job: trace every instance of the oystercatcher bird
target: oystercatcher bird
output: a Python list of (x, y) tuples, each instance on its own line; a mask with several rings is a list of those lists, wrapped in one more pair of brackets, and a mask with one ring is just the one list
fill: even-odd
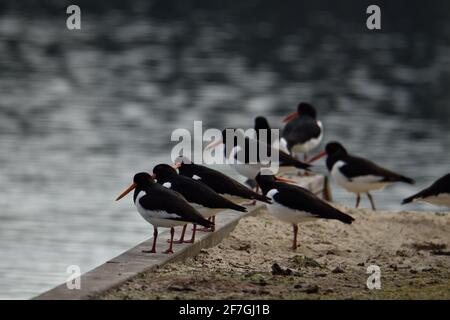
[[(229, 165), (240, 174), (250, 179), (254, 179), (259, 172), (264, 166), (261, 162), (259, 148), (266, 148), (265, 154), (270, 158), (273, 152), (278, 152), (279, 158), (279, 162), (293, 166), (299, 169), (308, 170), (312, 166), (294, 158), (288, 154), (269, 145), (261, 141), (247, 137), (242, 130), (238, 129), (227, 128), (222, 131), (222, 138), (212, 142), (206, 148), (206, 150), (213, 148), (221, 144), (225, 145), (224, 150), (226, 160)], [(227, 143), (227, 135), (234, 139), (231, 143)], [(250, 154), (250, 150), (254, 150), (256, 154)]]
[[(177, 172), (172, 166), (165, 164), (159, 164), (153, 168), (153, 175), (157, 182), (165, 187), (178, 192), (190, 203), (197, 209), (204, 218), (211, 218), (213, 223), (215, 214), (224, 209), (230, 209), (242, 212), (247, 212), (246, 208), (235, 203), (225, 198), (203, 183), (195, 180), (186, 176), (180, 175)], [(214, 225), (208, 230), (202, 230), (205, 231), (214, 231)]]
[[(262, 142), (266, 144), (270, 145), (275, 148), (286, 154), (289, 154), (289, 152), (286, 145), (285, 140), (272, 141), (271, 130), (269, 123), (265, 117), (259, 116), (255, 118), (255, 123), (256, 139), (260, 142), (261, 134), (261, 130), (268, 130), (266, 135), (267, 139), (263, 139)], [(279, 170), (278, 175), (287, 170), (282, 170), (284, 169), (292, 167), (290, 161), (286, 162), (280, 161), (279, 166)]]
[(356, 208), (358, 208), (361, 199), (360, 194), (366, 193), (371, 203), (372, 209), (376, 210), (374, 202), (370, 191), (375, 190), (382, 189), (396, 182), (402, 182), (410, 184), (414, 184), (414, 180), (381, 167), (373, 162), (363, 158), (351, 155), (347, 151), (339, 142), (331, 142), (326, 145), (325, 151), (311, 159), (312, 162), (326, 155), (327, 155), (326, 165), (332, 176), (339, 185), (348, 191), (356, 194)]
[(310, 103), (300, 102), (297, 107), (297, 111), (289, 115), (283, 120), (286, 124), (283, 130), (281, 144), (286, 146), (291, 154), (304, 153), (304, 161), (307, 161), (308, 153), (319, 145), (323, 137), (323, 127), (321, 121), (317, 121), (317, 114), (315, 109)]
[(188, 177), (201, 182), (205, 184), (219, 194), (226, 196), (236, 197), (241, 199), (254, 200), (258, 200), (267, 203), (271, 203), (269, 198), (250, 189), (244, 185), (222, 173), (213, 169), (201, 165), (195, 164), (188, 160), (181, 159), (175, 163), (180, 175)]
[(263, 140), (264, 143), (272, 145), (273, 147), (282, 151), (288, 154), (290, 153), (288, 149), (287, 150), (286, 142), (284, 139), (282, 143), (280, 139), (273, 141), (272, 142), (271, 130), (271, 126), (270, 126), (268, 121), (265, 117), (261, 116), (259, 116), (255, 118), (254, 128), (256, 132), (256, 139), (259, 140), (260, 138), (260, 130), (264, 130), (263, 129), (267, 130), (267, 140), (265, 141)]
[(410, 203), (413, 201), (421, 201), (429, 203), (440, 206), (450, 207), (450, 173), (440, 178), (427, 188), (403, 200), (402, 204)]
[(293, 231), (294, 235), (292, 249), (296, 251), (297, 245), (298, 223), (305, 222), (317, 219), (335, 219), (347, 224), (351, 224), (354, 218), (340, 211), (322, 200), (310, 191), (299, 186), (283, 182), (283, 179), (277, 178), (270, 174), (263, 175), (259, 173), (256, 178), (257, 183), (259, 184), (265, 195), (272, 198), (273, 203), (267, 206), (269, 213), (278, 219), (282, 221), (293, 225)]
[(188, 203), (185, 198), (178, 193), (170, 190), (156, 183), (150, 175), (150, 174), (142, 172), (135, 175), (133, 179), (133, 183), (115, 200), (120, 200), (134, 189), (134, 195), (133, 199), (138, 211), (145, 220), (154, 226), (152, 250), (143, 252), (156, 253), (156, 244), (158, 233), (158, 227), (170, 228), (170, 247), (162, 253), (173, 253), (173, 248), (174, 227), (184, 225), (188, 223), (192, 223), (201, 225), (205, 227), (211, 227), (213, 223), (203, 218), (201, 214)]

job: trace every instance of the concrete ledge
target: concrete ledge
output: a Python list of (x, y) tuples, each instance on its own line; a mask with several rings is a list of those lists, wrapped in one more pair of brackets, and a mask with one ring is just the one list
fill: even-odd
[[(168, 229), (162, 229), (158, 237), (157, 246), (158, 253), (155, 254), (143, 253), (142, 250), (149, 250), (152, 244), (152, 237), (129, 250), (81, 276), (81, 290), (69, 290), (65, 283), (39, 295), (32, 299), (43, 300), (60, 300), (89, 299), (100, 293), (120, 285), (139, 274), (153, 270), (168, 263), (182, 261), (189, 257), (193, 257), (199, 253), (201, 249), (211, 247), (217, 245), (233, 231), (240, 219), (250, 215), (258, 215), (266, 206), (258, 201), (257, 205), (248, 207), (248, 213), (243, 213), (230, 210), (225, 210), (219, 213), (216, 217), (216, 232), (198, 232), (195, 243), (193, 244), (179, 244), (173, 246), (174, 254), (168, 254), (170, 255), (159, 253), (168, 247), (167, 239), (169, 238), (169, 234)], [(294, 174), (285, 174), (285, 176), (298, 181), (300, 185), (325, 198), (328, 191), (327, 181), (324, 176), (316, 175), (305, 177), (300, 177)], [(179, 226), (176, 231), (175, 240), (180, 236), (181, 229)], [(186, 239), (189, 239), (191, 232), (189, 226), (186, 235)]]

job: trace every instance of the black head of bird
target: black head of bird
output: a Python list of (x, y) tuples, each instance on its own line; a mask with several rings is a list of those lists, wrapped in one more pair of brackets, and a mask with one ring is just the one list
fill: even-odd
[(172, 178), (173, 176), (178, 174), (175, 168), (169, 165), (165, 164), (157, 164), (153, 169), (153, 176), (160, 184), (166, 182)]
[(260, 140), (260, 130), (267, 130), (266, 134), (267, 140), (268, 141), (262, 141), (267, 144), (271, 144), (271, 128), (266, 118), (261, 116), (259, 116), (255, 118), (255, 124), (254, 128), (256, 132), (257, 139)]
[(297, 107), (297, 111), (287, 116), (286, 118), (282, 121), (286, 123), (291, 121), (301, 116), (308, 116), (313, 118), (316, 119), (317, 115), (317, 113), (314, 107), (310, 104), (306, 102), (300, 102)]
[(270, 126), (267, 119), (266, 118), (262, 116), (259, 116), (255, 118), (255, 127), (254, 125), (255, 130), (264, 129), (270, 130)]
[(260, 171), (255, 178), (256, 181), (259, 186), (262, 190), (264, 194), (267, 194), (267, 192), (274, 188), (274, 187), (277, 182), (281, 182), (293, 184), (296, 184), (296, 181), (276, 176), (272, 174), (268, 174), (268, 173), (264, 174)]
[(264, 194), (265, 194), (272, 188), (276, 181), (276, 179), (274, 175), (268, 174), (264, 174), (258, 173), (258, 174), (255, 179), (258, 184), (261, 188)]
[(328, 155), (329, 156), (334, 158), (337, 159), (348, 154), (347, 150), (345, 149), (341, 143), (334, 141), (328, 143), (327, 144), (324, 151), (318, 154), (309, 160), (309, 163), (311, 163), (318, 160), (323, 157)]
[(335, 155), (339, 153), (342, 154), (347, 154), (347, 150), (345, 149), (341, 143), (334, 141), (327, 143), (326, 148), (325, 146), (325, 151), (327, 155)]
[(179, 161), (181, 162), (176, 162), (175, 166), (178, 170), (181, 175), (192, 176), (195, 174), (194, 169), (194, 165), (193, 163), (189, 161), (190, 162)]
[(129, 193), (135, 189), (145, 189), (145, 188), (150, 186), (155, 183), (154, 179), (152, 177), (149, 173), (143, 172), (142, 172), (135, 174), (135, 175), (133, 179), (133, 183), (123, 192), (117, 197), (116, 201), (118, 201), (124, 197)]

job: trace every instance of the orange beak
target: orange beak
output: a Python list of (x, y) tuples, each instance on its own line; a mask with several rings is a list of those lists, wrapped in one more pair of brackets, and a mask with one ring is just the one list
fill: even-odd
[(300, 115), (297, 111), (293, 113), (284, 118), (283, 121), (285, 123), (289, 122), (299, 117)]
[(283, 182), (287, 183), (296, 184), (297, 182), (293, 180), (280, 177), (277, 176), (275, 177), (276, 181)]
[(124, 197), (130, 192), (136, 188), (138, 184), (134, 183), (132, 184), (122, 193), (117, 197), (116, 201), (118, 201)]
[(327, 155), (327, 153), (328, 152), (324, 151), (320, 153), (309, 160), (308, 163), (310, 163), (314, 162)]

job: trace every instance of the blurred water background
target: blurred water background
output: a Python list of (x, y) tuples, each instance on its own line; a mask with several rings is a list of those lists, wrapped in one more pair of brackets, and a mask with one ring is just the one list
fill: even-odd
[[(148, 1), (77, 1), (82, 10), (82, 31), (68, 31), (65, 26), (67, 1), (25, 1), (1, 1), (0, 11), (0, 298), (29, 298), (66, 280), (66, 267), (75, 263), (84, 272), (151, 236), (152, 229), (136, 212), (130, 197), (118, 203), (113, 200), (130, 182), (135, 171), (149, 170), (157, 163), (169, 160), (171, 132), (178, 127), (192, 129), (194, 120), (203, 120), (204, 128), (251, 127), (256, 115), (266, 115), (274, 127), (280, 127), (282, 117), (293, 111), (300, 100), (315, 104), (325, 127), (325, 140), (339, 139), (352, 151), (415, 178), (418, 186), (399, 185), (374, 194), (381, 209), (440, 210), (426, 205), (399, 206), (400, 200), (449, 171), (450, 67), (450, 3), (446, 1), (378, 1), (382, 8), (382, 31), (372, 32), (365, 28), (365, 9), (370, 2), (360, 1), (227, 1), (156, 0)], [(354, 197), (333, 185), (335, 201), (354, 205)], [(326, 172), (323, 162), (318, 164), (318, 172)]]

